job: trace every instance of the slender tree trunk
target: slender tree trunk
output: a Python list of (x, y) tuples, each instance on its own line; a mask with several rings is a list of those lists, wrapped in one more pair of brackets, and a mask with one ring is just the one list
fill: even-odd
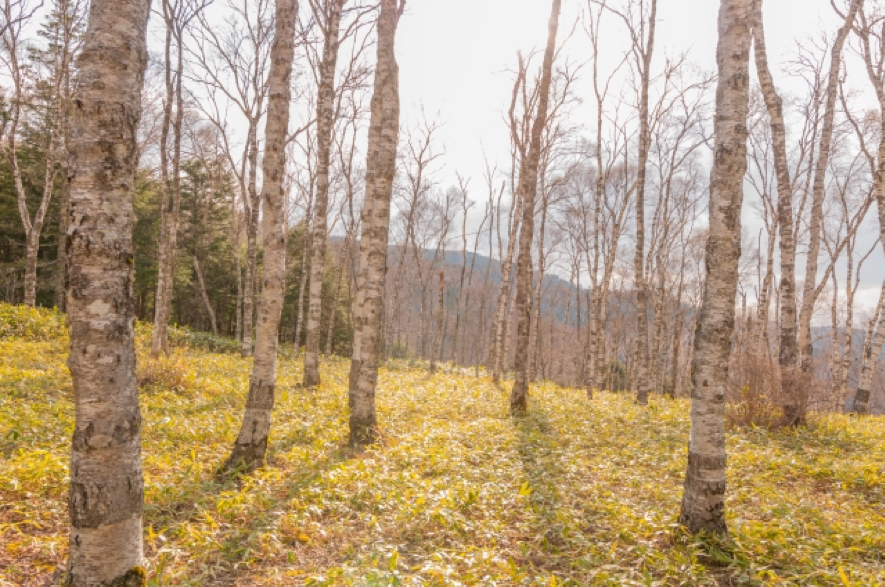
[[(161, 352), (168, 353), (168, 323), (171, 311), (174, 281), (174, 269), (180, 206), (180, 179), (181, 131), (183, 116), (183, 106), (181, 81), (183, 70), (183, 49), (173, 27), (178, 26), (177, 16), (168, 0), (163, 0), (163, 13), (166, 24), (165, 63), (166, 91), (160, 147), (162, 192), (161, 207), (161, 224), (157, 287), (155, 301), (154, 329), (152, 333), (151, 354), (156, 357)], [(171, 51), (173, 37), (178, 41), (178, 57), (174, 73)], [(170, 179), (168, 155), (168, 141), (170, 126), (172, 131), (172, 166)], [(173, 120), (173, 107), (176, 112)]]
[(539, 98), (536, 116), (532, 126), (530, 145), (525, 168), (520, 170), (519, 198), (522, 203), (522, 227), (520, 232), (515, 304), (517, 315), (517, 342), (515, 364), (515, 377), (510, 400), (511, 410), (517, 413), (524, 412), (527, 408), (528, 386), (528, 363), (529, 339), (531, 324), (532, 246), (534, 234), (534, 216), (542, 133), (546, 125), (553, 64), (561, 4), (561, 0), (553, 0), (551, 15), (548, 26), (548, 38), (545, 50), (539, 89)]
[(257, 245), (259, 213), (261, 201), (256, 186), (258, 148), (257, 143), (257, 121), (251, 121), (247, 135), (247, 156), (249, 172), (247, 187), (248, 205), (246, 209), (246, 234), (247, 238), (246, 259), (243, 300), (242, 337), (241, 354), (245, 357), (252, 356), (253, 319), (255, 292), (255, 275), (257, 267)]
[(694, 342), (692, 365), (692, 404), (688, 462), (679, 522), (693, 534), (705, 530), (719, 535), (726, 532), (724, 495), (726, 488), (726, 453), (724, 427), (725, 392), (728, 380), (728, 362), (734, 325), (741, 232), (742, 185), (747, 166), (747, 119), (749, 107), (749, 59), (751, 28), (750, 0), (721, 0), (719, 16), (719, 41), (717, 52), (719, 75), (716, 102), (714, 159), (710, 183), (710, 229), (706, 250), (706, 279)]
[(779, 361), (781, 376), (782, 407), (786, 422), (796, 422), (802, 410), (801, 389), (796, 378), (796, 370), (799, 353), (797, 337), (797, 310), (795, 292), (795, 250), (792, 201), (792, 185), (787, 158), (785, 125), (782, 100), (777, 92), (768, 66), (762, 8), (763, 0), (754, 0), (754, 33), (755, 59), (761, 87), (769, 114), (774, 154), (778, 195), (778, 212), (777, 221), (780, 238), (780, 326)]
[(66, 310), (65, 297), (65, 286), (67, 275), (67, 266), (66, 237), (68, 225), (69, 189), (69, 184), (66, 179), (68, 175), (66, 168), (63, 172), (63, 181), (60, 191), (59, 208), (58, 231), (57, 258), (55, 293), (55, 304), (58, 309), (62, 311)]
[(236, 283), (237, 288), (236, 293), (235, 312), (236, 316), (235, 321), (235, 340), (242, 342), (243, 330), (243, 324), (242, 322), (244, 305), (243, 278), (241, 255), (238, 238), (234, 238), (233, 243), (233, 252), (235, 261)]
[[(304, 296), (307, 289), (308, 282), (311, 278), (311, 272), (308, 266), (308, 260), (311, 256), (311, 241), (310, 236), (313, 218), (313, 202), (309, 199), (306, 213), (305, 224), (302, 241), (302, 254), (300, 268), (299, 293), (296, 304), (296, 321), (294, 337), (294, 342), (297, 352), (301, 343), (301, 335), (304, 322)], [(322, 288), (322, 277), (318, 286)]]
[[(442, 350), (444, 339), (444, 290), (445, 286), (444, 277), (444, 268), (441, 268), (439, 272), (438, 302), (437, 309), (435, 338), (430, 361), (430, 373), (436, 373), (437, 360), (442, 360)], [(443, 252), (443, 260), (445, 257), (445, 252)]]
[(262, 199), (264, 203), (263, 218), (264, 261), (263, 266), (263, 285), (258, 312), (255, 353), (242, 427), (224, 469), (230, 470), (239, 466), (251, 470), (264, 464), (274, 400), (278, 338), (284, 292), (286, 257), (286, 198), (283, 184), (286, 168), (286, 152), (291, 96), (291, 76), (293, 67), (295, 30), (298, 8), (296, 0), (275, 0), (275, 34), (270, 56), (271, 63), (268, 79), (268, 106), (265, 131), (266, 145), (263, 167)]
[(885, 283), (883, 283), (878, 302), (872, 319), (869, 325), (863, 349), (861, 371), (851, 412), (862, 415), (867, 413), (871, 391), (873, 376), (875, 372), (880, 352), (885, 341)]
[(786, 425), (799, 425), (805, 423), (805, 416), (808, 390), (812, 374), (813, 348), (813, 340), (811, 334), (811, 325), (817, 294), (817, 275), (821, 236), (826, 173), (829, 163), (834, 124), (836, 100), (842, 61), (842, 52), (844, 44), (852, 29), (858, 11), (862, 4), (862, 0), (852, 0), (844, 24), (838, 31), (831, 52), (830, 68), (827, 80), (823, 125), (819, 143), (819, 152), (815, 170), (812, 191), (812, 208), (809, 226), (810, 234), (802, 303), (799, 314), (798, 346), (800, 374), (801, 381), (796, 381), (792, 387), (790, 397), (784, 406), (784, 419)]
[(647, 405), (649, 393), (651, 389), (649, 377), (648, 318), (648, 296), (644, 265), (645, 247), (645, 188), (648, 156), (651, 142), (650, 129), (649, 98), (650, 70), (655, 38), (657, 0), (651, 0), (651, 13), (647, 22), (648, 32), (647, 45), (642, 48), (642, 72), (640, 103), (640, 122), (639, 155), (637, 175), (636, 218), (636, 246), (634, 260), (635, 283), (637, 303), (636, 372), (636, 402), (641, 405)]
[(339, 264), (338, 276), (328, 323), (325, 351), (324, 353), (326, 357), (331, 357), (333, 350), (333, 343), (336, 320), (341, 290), (346, 272), (346, 262), (348, 258), (350, 241), (348, 235), (345, 239)]
[(501, 262), (501, 281), (493, 327), (492, 356), (491, 364), (493, 382), (500, 383), (501, 373), (507, 360), (506, 343), (506, 325), (508, 314), (508, 305), (510, 300), (512, 263), (517, 234), (519, 230), (522, 203), (517, 193), (515, 205), (515, 218), (510, 229), (506, 255)]
[(317, 188), (313, 214), (313, 238), (309, 300), (304, 361), (304, 387), (314, 387), (320, 384), (319, 355), (322, 308), (322, 292), (327, 236), (327, 217), (329, 186), (330, 157), (334, 120), (335, 74), (337, 63), (341, 14), (345, 0), (330, 0), (328, 7), (328, 17), (324, 25), (324, 43), (317, 104)]
[(533, 290), (532, 297), (532, 323), (529, 340), (529, 352), (528, 381), (534, 383), (537, 379), (538, 361), (541, 345), (541, 310), (542, 284), (544, 275), (543, 266), (543, 262), (539, 260), (539, 268)]
[(206, 290), (204, 279), (197, 255), (195, 254), (193, 258), (193, 265), (195, 273), (197, 277), (202, 301), (209, 317), (212, 331), (215, 336), (218, 336), (218, 331), (216, 315)]
[(349, 391), (350, 425), (350, 444), (355, 445), (373, 444), (377, 437), (377, 420), (375, 403), (385, 275), (387, 262), (391, 197), (395, 172), (399, 125), (399, 74), (394, 49), (396, 30), (405, 2), (398, 9), (396, 0), (382, 0), (377, 25), (377, 61), (371, 110), (366, 171), (366, 194), (363, 208), (360, 247), (360, 278), (358, 282), (357, 303), (354, 310), (354, 344)]
[[(843, 406), (848, 397), (848, 381), (853, 345), (853, 319), (855, 290), (853, 286), (854, 270), (853, 255), (849, 252), (846, 275), (846, 312), (843, 348), (840, 364), (837, 367), (838, 375), (839, 405), (837, 409)], [(858, 273), (860, 273), (860, 267), (858, 267)]]
[(67, 293), (70, 354), (68, 361), (74, 387), (75, 423), (70, 464), (69, 512), (71, 521), (67, 584), (73, 586), (117, 585), (131, 587), (145, 585), (142, 527), (143, 481), (141, 466), (141, 419), (135, 370), (133, 294), (133, 199), (137, 157), (136, 138), (141, 108), (141, 89), (147, 62), (146, 31), (150, 0), (93, 0), (78, 66), (69, 157), (70, 196), (68, 242), (69, 275)]

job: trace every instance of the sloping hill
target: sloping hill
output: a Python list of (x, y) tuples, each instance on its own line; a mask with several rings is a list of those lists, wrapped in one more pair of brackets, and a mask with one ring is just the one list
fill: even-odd
[[(290, 356), (282, 359), (268, 467), (238, 483), (213, 478), (237, 432), (251, 363), (235, 354), (214, 354), (194, 346), (176, 348), (169, 359), (147, 359), (148, 330), (138, 329), (146, 488), (145, 535), (151, 585), (451, 585), (456, 584), (539, 585), (732, 585), (743, 584), (876, 585), (885, 575), (885, 474), (881, 460), (885, 445), (885, 419), (833, 416), (815, 420), (808, 429), (776, 433), (760, 430), (729, 432), (729, 542), (684, 537), (674, 525), (680, 499), (688, 428), (688, 403), (655, 398), (648, 408), (636, 407), (630, 398), (606, 393), (589, 402), (583, 392), (546, 384), (533, 388), (529, 416), (514, 421), (507, 413), (506, 391), (486, 380), (450, 372), (434, 376), (399, 363), (381, 372), (378, 400), (384, 443), (358, 455), (345, 448), (347, 362), (325, 363), (325, 384), (314, 392), (299, 389), (300, 364)], [(29, 327), (0, 326), (0, 505), (0, 585), (40, 585), (64, 566), (67, 536), (67, 454), (74, 419), (61, 316), (25, 310), (15, 319), (2, 307), (4, 320), (28, 321)]]

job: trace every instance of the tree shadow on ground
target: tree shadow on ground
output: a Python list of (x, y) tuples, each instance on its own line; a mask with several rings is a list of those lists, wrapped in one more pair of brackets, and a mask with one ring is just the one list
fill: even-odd
[(524, 563), (547, 572), (567, 573), (570, 567), (570, 562), (564, 553), (568, 543), (566, 528), (558, 516), (562, 500), (560, 493), (562, 471), (557, 460), (559, 432), (549, 420), (542, 406), (536, 402), (530, 404), (529, 410), (524, 414), (511, 416), (517, 435), (517, 449), (526, 480), (520, 491), (528, 500), (531, 510), (533, 532), (522, 546)]

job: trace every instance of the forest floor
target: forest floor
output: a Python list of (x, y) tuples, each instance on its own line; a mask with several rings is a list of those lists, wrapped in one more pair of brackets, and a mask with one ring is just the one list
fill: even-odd
[[(514, 420), (508, 413), (507, 384), (499, 388), (488, 379), (453, 373), (430, 374), (402, 363), (381, 370), (377, 401), (384, 442), (361, 453), (347, 449), (346, 360), (324, 362), (322, 387), (302, 390), (300, 363), (290, 356), (282, 358), (267, 468), (236, 481), (218, 481), (212, 473), (225, 458), (238, 430), (251, 361), (234, 355), (178, 346), (170, 357), (153, 362), (147, 354), (148, 330), (138, 327), (139, 377), (142, 387), (145, 544), (151, 585), (753, 585), (885, 585), (885, 419), (815, 416), (807, 429), (773, 432), (761, 429), (730, 430), (727, 511), (731, 535), (725, 540), (686, 537), (675, 524), (682, 489), (688, 430), (688, 402), (655, 397), (644, 409), (624, 395), (601, 393), (590, 402), (582, 391), (544, 383), (532, 388), (529, 415)], [(68, 447), (74, 419), (63, 316), (0, 305), (0, 585), (57, 585), (66, 559)]]

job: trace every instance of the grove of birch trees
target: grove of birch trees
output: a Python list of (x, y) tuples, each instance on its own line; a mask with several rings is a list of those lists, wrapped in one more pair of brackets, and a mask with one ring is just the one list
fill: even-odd
[(350, 359), (347, 444), (357, 449), (380, 441), (385, 425), (376, 408), (379, 368), (398, 366), (487, 377), (502, 388), (514, 419), (532, 410), (532, 386), (542, 381), (584, 389), (590, 401), (601, 390), (630, 394), (643, 407), (651, 396), (691, 399), (691, 427), (680, 521), (690, 532), (726, 533), (726, 424), (803, 428), (810, 413), (885, 413), (885, 373), (879, 360), (885, 339), (885, 4), (877, 0), (834, 0), (824, 27), (782, 56), (770, 51), (769, 0), (720, 0), (714, 70), (690, 50), (676, 50), (659, 37), (670, 4), (664, 0), (551, 0), (545, 36), (501, 66), (507, 82), (493, 130), (510, 149), (488, 152), (469, 169), (457, 169), (449, 150), (445, 113), (401, 102), (398, 31), (410, 25), (407, 1), (395, 0), (0, 0), (0, 301), (66, 311), (77, 413), (70, 463), (70, 585), (143, 585), (141, 423), (133, 346), (135, 320), (152, 325), (151, 354), (169, 354), (171, 334), (186, 328), (220, 349), (253, 358), (241, 428), (218, 475), (243, 475), (266, 465), (273, 422), (278, 353), (293, 354), (303, 361), (303, 390), (323, 385), (322, 366), (333, 354)]

